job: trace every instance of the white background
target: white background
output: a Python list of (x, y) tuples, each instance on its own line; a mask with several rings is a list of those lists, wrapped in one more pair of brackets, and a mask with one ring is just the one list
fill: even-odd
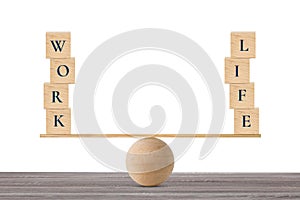
[[(204, 139), (197, 139), (187, 153), (175, 165), (174, 171), (221, 172), (299, 172), (300, 168), (299, 96), (300, 40), (299, 20), (300, 16), (298, 1), (239, 1), (178, 1), (171, 0), (131, 1), (83, 1), (79, 3), (72, 1), (53, 1), (10, 1), (0, 3), (0, 45), (0, 87), (1, 91), (0, 106), (0, 171), (113, 171), (93, 159), (83, 147), (79, 139), (40, 139), (39, 134), (45, 132), (45, 111), (43, 107), (43, 83), (49, 81), (49, 61), (45, 57), (45, 32), (50, 31), (72, 31), (72, 54), (76, 59), (76, 69), (78, 73), (85, 59), (100, 44), (111, 37), (123, 32), (140, 28), (158, 28), (169, 29), (183, 34), (195, 41), (206, 51), (215, 64), (222, 79), (224, 72), (224, 57), (230, 56), (230, 31), (257, 31), (257, 58), (251, 61), (251, 81), (255, 82), (255, 105), (260, 108), (261, 139), (246, 139), (228, 138), (220, 139), (214, 151), (204, 160), (198, 160), (200, 149)], [(137, 92), (131, 101), (129, 110), (133, 121), (139, 125), (145, 126), (149, 123), (148, 112), (152, 101), (165, 107), (168, 119), (165, 131), (177, 131), (180, 121), (180, 111), (178, 103), (172, 94), (158, 87), (150, 87)], [(224, 133), (233, 133), (233, 110), (227, 110)], [(204, 132), (209, 125), (210, 109), (201, 112), (202, 120), (198, 132)], [(181, 72), (194, 87), (197, 82), (202, 82), (201, 77), (196, 77), (191, 70), (187, 69)], [(117, 80), (127, 68), (118, 71), (116, 65), (107, 76), (107, 80)], [(129, 139), (115, 139), (112, 143), (124, 145), (119, 148), (127, 148), (134, 142)], [(113, 91), (113, 87), (107, 87), (95, 95), (99, 102), (107, 97), (103, 93)], [(195, 91), (197, 98), (204, 99), (200, 106), (205, 107), (207, 102), (205, 91)], [(148, 55), (156, 58), (155, 63), (164, 62), (172, 63), (172, 58), (168, 60), (161, 55)], [(110, 121), (103, 129), (116, 132), (116, 126)], [(225, 85), (226, 96), (228, 100), (229, 86)], [(174, 64), (174, 70), (180, 71), (180, 67)], [(70, 86), (70, 94), (71, 98), (74, 86)], [(140, 58), (136, 56), (136, 63), (141, 62)], [(94, 106), (101, 108), (102, 104)], [(107, 113), (108, 119), (112, 113)], [(104, 102), (110, 103), (107, 98)], [(142, 105), (143, 100), (147, 106)], [(75, 128), (73, 123), (73, 133)]]

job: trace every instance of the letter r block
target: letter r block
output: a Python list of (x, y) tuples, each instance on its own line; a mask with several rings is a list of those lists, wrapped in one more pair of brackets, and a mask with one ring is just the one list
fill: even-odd
[(237, 134), (259, 134), (259, 109), (257, 108), (253, 108), (255, 109), (235, 109), (234, 112), (234, 133)]
[(75, 82), (75, 58), (69, 58), (65, 59), (51, 59), (50, 62), (50, 83), (55, 83), (74, 84)]
[(256, 56), (256, 36), (255, 32), (232, 32), (231, 35), (231, 57), (234, 58), (255, 58)]
[(71, 113), (70, 109), (59, 109), (55, 110), (46, 110), (46, 133), (49, 134), (70, 134), (71, 132)]
[(69, 32), (47, 32), (46, 35), (46, 58), (70, 58), (71, 54), (71, 33)]
[(230, 84), (230, 107), (231, 109), (244, 108), (254, 108), (254, 83), (250, 83), (248, 84)]
[(230, 83), (228, 84), (235, 83), (249, 83), (250, 79), (250, 66), (249, 59), (239, 59), (229, 58), (225, 58), (225, 83)]
[(69, 98), (68, 85), (66, 84), (53, 84), (45, 83), (44, 86), (44, 108), (47, 109), (61, 109), (68, 108), (68, 100), (69, 102), (68, 96)]

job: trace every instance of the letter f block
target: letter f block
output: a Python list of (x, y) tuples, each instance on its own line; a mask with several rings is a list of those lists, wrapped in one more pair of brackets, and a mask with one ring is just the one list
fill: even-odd
[(254, 83), (250, 83), (248, 84), (230, 84), (230, 107), (231, 109), (246, 108), (254, 108)]

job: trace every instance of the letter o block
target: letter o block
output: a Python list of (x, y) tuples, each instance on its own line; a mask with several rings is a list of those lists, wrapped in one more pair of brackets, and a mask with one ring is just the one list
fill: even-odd
[(51, 59), (50, 62), (50, 83), (55, 83), (74, 84), (75, 82), (75, 58), (70, 58), (66, 59)]

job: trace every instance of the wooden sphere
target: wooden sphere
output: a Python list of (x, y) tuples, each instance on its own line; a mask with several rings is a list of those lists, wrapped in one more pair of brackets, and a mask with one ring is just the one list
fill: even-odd
[(172, 172), (174, 165), (174, 157), (171, 149), (166, 143), (161, 140), (156, 138), (151, 137), (149, 138), (144, 138), (139, 140), (132, 145), (127, 154), (126, 160), (126, 164), (128, 172), (131, 178), (137, 183), (143, 186), (157, 186), (167, 180)]

